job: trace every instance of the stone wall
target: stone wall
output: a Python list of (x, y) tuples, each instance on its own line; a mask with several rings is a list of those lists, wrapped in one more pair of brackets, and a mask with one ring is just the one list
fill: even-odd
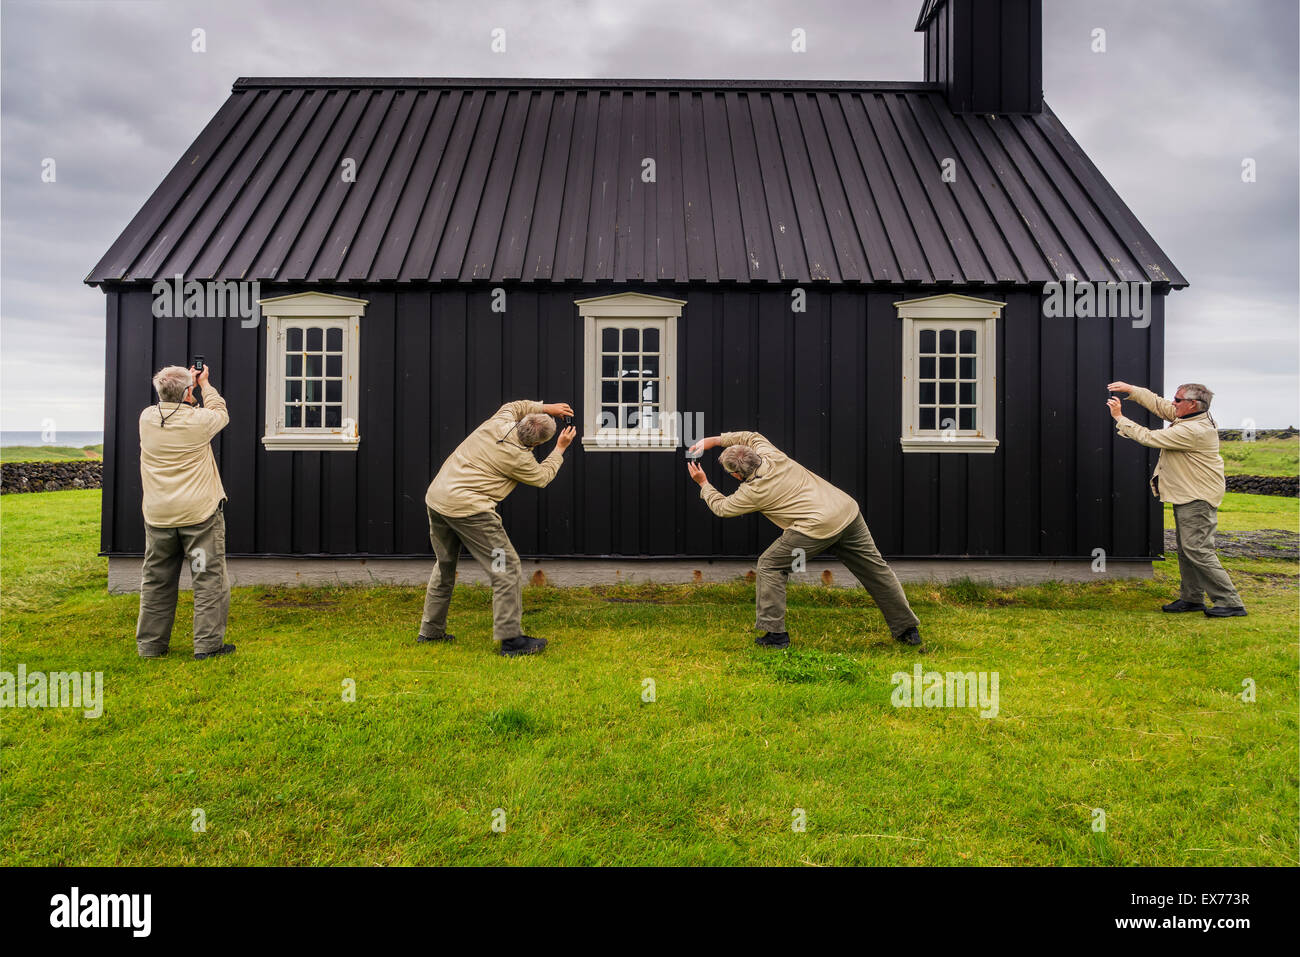
[(51, 491), (74, 489), (100, 488), (102, 484), (103, 461), (82, 461), (13, 463), (0, 466), (0, 490), (4, 493)]
[[(1275, 439), (1282, 439), (1294, 437), (1300, 433), (1296, 427), (1292, 426), (1285, 429), (1271, 429), (1255, 430), (1254, 440)], [(1221, 441), (1240, 441), (1242, 437), (1242, 429), (1219, 429), (1218, 433)]]
[(1227, 490), (1231, 492), (1296, 497), (1300, 494), (1300, 477), (1271, 476), (1229, 475), (1226, 480)]

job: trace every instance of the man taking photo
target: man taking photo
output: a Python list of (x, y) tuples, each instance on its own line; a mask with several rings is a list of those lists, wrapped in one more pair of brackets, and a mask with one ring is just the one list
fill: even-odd
[[(225, 563), (224, 490), (210, 442), (229, 422), (226, 402), (209, 380), (210, 370), (172, 366), (161, 369), (152, 380), (160, 402), (143, 410), (139, 422), (145, 549), (136, 640), (140, 657), (160, 657), (168, 652), (183, 562), (189, 562), (193, 579), (194, 659), (200, 660), (233, 652), (236, 646), (224, 642), (230, 595)], [(193, 393), (199, 386), (205, 406), (200, 407)]]
[(572, 417), (573, 411), (567, 403), (548, 404), (525, 400), (507, 403), (469, 435), (445, 461), (426, 492), (430, 539), (438, 561), (429, 578), (418, 642), (449, 641), (455, 637), (446, 633), (446, 621), (462, 544), (489, 575), (493, 591), (493, 635), (501, 655), (516, 656), (542, 652), (547, 640), (525, 635), (522, 628), (522, 564), (505, 531), (496, 507), (520, 482), (540, 488), (550, 483), (563, 463), (563, 454), (577, 433), (571, 425), (561, 432), (552, 453), (539, 463), (533, 451), (556, 434), (555, 416)]
[[(1107, 403), (1119, 435), (1161, 452), (1150, 485), (1154, 496), (1173, 505), (1181, 583), (1180, 598), (1161, 607), (1167, 613), (1200, 612), (1215, 618), (1247, 616), (1242, 601), (1217, 556), (1214, 543), (1218, 509), (1226, 490), (1224, 463), (1219, 453), (1218, 430), (1208, 411), (1214, 394), (1202, 384), (1179, 385), (1172, 402), (1146, 389), (1123, 382), (1111, 382), (1107, 390), (1121, 394), (1174, 425), (1154, 432), (1121, 415), (1121, 400), (1112, 396)], [(1214, 604), (1208, 609), (1203, 600), (1207, 594)]]
[(687, 463), (690, 476), (701, 488), (701, 497), (717, 516), (726, 518), (760, 511), (784, 532), (760, 557), (757, 564), (756, 593), (756, 627), (766, 632), (754, 640), (762, 647), (785, 648), (790, 642), (785, 623), (787, 577), (797, 554), (806, 559), (829, 549), (851, 570), (876, 602), (896, 640), (923, 651), (918, 622), (897, 579), (877, 549), (856, 502), (844, 492), (795, 462), (757, 432), (732, 432), (700, 440), (689, 450), (694, 453), (722, 446), (719, 462), (741, 485), (731, 496), (724, 496), (710, 484), (704, 471), (694, 462)]

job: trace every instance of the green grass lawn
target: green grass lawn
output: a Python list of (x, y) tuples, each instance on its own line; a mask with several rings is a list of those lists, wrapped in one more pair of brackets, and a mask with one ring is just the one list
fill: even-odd
[[(237, 654), (201, 663), (191, 660), (190, 613), (183, 600), (170, 657), (139, 661), (132, 638), (138, 599), (105, 593), (106, 561), (96, 557), (99, 491), (7, 495), (0, 503), (0, 642), (4, 669), (103, 671), (105, 712), (96, 720), (66, 708), (0, 712), (0, 844), (6, 864), (1045, 864), (1293, 865), (1297, 863), (1297, 566), (1277, 559), (1228, 563), (1252, 615), (1223, 621), (1160, 614), (1158, 605), (1176, 593), (1176, 563), (1162, 562), (1155, 580), (997, 589), (968, 584), (907, 586), (931, 652), (919, 658), (891, 641), (862, 590), (794, 587), (789, 614), (796, 650), (762, 654), (751, 645), (752, 585), (525, 590), (529, 631), (552, 639), (544, 656), (512, 661), (490, 654), (490, 598), (485, 588), (459, 589), (453, 604), (454, 645), (416, 645), (420, 588), (237, 589), (229, 617)], [(999, 672), (999, 714), (987, 720), (971, 709), (894, 708), (890, 676), (919, 660), (930, 670)], [(1105, 811), (1105, 832), (1093, 832), (1094, 808)], [(206, 815), (206, 831), (191, 829), (195, 808)], [(655, 682), (656, 701), (642, 701), (646, 678)], [(1253, 703), (1239, 697), (1248, 678), (1257, 690)], [(791, 828), (797, 808), (806, 813), (806, 831)], [(505, 832), (492, 830), (496, 809), (504, 810)], [(342, 700), (345, 682), (355, 682), (356, 701)]]
[(59, 446), (0, 446), (0, 464), (32, 462), (58, 462), (88, 460), (100, 461), (103, 456), (103, 444), (85, 446), (80, 448)]
[(1300, 471), (1300, 436), (1284, 439), (1262, 439), (1251, 442), (1233, 441), (1223, 441), (1220, 445), (1220, 453), (1224, 459), (1226, 475), (1296, 476)]

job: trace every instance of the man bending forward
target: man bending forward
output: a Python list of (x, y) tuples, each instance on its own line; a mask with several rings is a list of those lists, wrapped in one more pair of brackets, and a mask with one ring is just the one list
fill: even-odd
[(539, 463), (532, 450), (548, 441), (557, 431), (553, 416), (573, 416), (571, 406), (524, 400), (506, 404), (472, 433), (447, 458), (426, 492), (430, 539), (438, 560), (429, 580), (418, 640), (424, 642), (450, 640), (454, 637), (446, 633), (446, 621), (462, 544), (489, 575), (493, 591), (493, 631), (500, 655), (512, 656), (541, 652), (547, 641), (522, 634), (522, 564), (506, 533), (496, 507), (520, 482), (544, 488), (556, 475), (564, 460), (563, 454), (577, 433), (571, 425), (560, 433), (553, 452)]
[(731, 432), (701, 440), (690, 449), (693, 453), (724, 446), (718, 462), (742, 485), (730, 496), (724, 496), (708, 482), (705, 472), (693, 462), (687, 464), (690, 476), (701, 488), (701, 497), (716, 515), (726, 518), (760, 511), (784, 532), (760, 557), (757, 564), (756, 627), (766, 632), (755, 640), (761, 646), (784, 649), (790, 642), (785, 623), (787, 578), (798, 549), (805, 560), (830, 549), (861, 582), (881, 610), (894, 638), (908, 645), (921, 647), (918, 622), (898, 581), (876, 547), (856, 502), (850, 496), (789, 458), (757, 432)]

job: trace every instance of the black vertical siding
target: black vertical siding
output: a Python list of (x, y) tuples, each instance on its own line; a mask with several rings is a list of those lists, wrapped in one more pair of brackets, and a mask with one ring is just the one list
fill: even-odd
[[(1148, 387), (1163, 394), (1165, 319), (1165, 297), (1156, 295), (1151, 303), (1153, 319), (1149, 331), (1149, 362)], [(1147, 513), (1147, 539), (1149, 554), (1160, 555), (1164, 554), (1163, 541), (1163, 506), (1149, 504), (1154, 500), (1149, 497)], [(1157, 450), (1144, 448), (1145, 460), (1144, 475), (1150, 475), (1157, 462), (1159, 454)], [(1160, 427), (1159, 420), (1154, 415), (1144, 414), (1145, 424), (1149, 427)]]
[[(898, 435), (892, 435), (887, 428), (864, 428), (862, 430), (864, 450), (865, 486), (862, 503), (864, 516), (878, 544), (892, 542), (896, 551), (902, 539), (903, 458), (898, 451)], [(883, 369), (892, 356), (901, 365), (902, 346), (901, 323), (890, 301), (892, 297), (866, 296), (865, 335), (865, 362), (869, 369)], [(865, 377), (864, 421), (901, 422), (901, 398), (898, 380), (891, 375), (869, 373)]]
[[(1042, 501), (1037, 477), (1042, 465), (1042, 448), (1040, 424), (1040, 383), (1044, 381), (1041, 353), (1043, 338), (1036, 297), (1027, 293), (1011, 293), (1006, 296), (1007, 305), (999, 335), (999, 399), (1001, 406), (999, 425), (1000, 446), (997, 455), (1003, 461), (1004, 475), (1012, 479), (1001, 484), (1003, 546), (1005, 555), (1027, 555), (1042, 554)], [(1049, 346), (1058, 340), (1048, 338)]]
[(118, 390), (122, 370), (119, 361), (119, 317), (120, 293), (110, 290), (106, 297), (106, 333), (104, 417), (105, 426), (103, 450), (104, 463), (101, 490), (101, 549), (110, 549), (116, 537), (115, 531), (117, 518), (115, 504), (118, 492), (114, 466), (119, 458), (118, 445), (120, 424), (118, 419), (120, 406)]
[(1112, 451), (1118, 440), (1115, 436), (1113, 422), (1106, 407), (1108, 375), (1101, 375), (1102, 370), (1109, 371), (1113, 329), (1121, 323), (1112, 320), (1076, 319), (1077, 328), (1074, 358), (1075, 410), (1074, 432), (1077, 459), (1076, 473), (1073, 551), (1088, 554), (1099, 547), (1108, 555), (1115, 553), (1111, 533), (1112, 499), (1109, 478), (1112, 473)]
[[(975, 287), (957, 290), (1008, 302), (997, 331), (997, 453), (973, 455), (900, 452), (902, 325), (892, 304), (903, 295), (884, 291), (807, 289), (807, 311), (792, 312), (790, 287), (755, 289), (712, 285), (673, 290), (686, 304), (678, 328), (677, 396), (682, 412), (703, 412), (705, 434), (754, 428), (859, 500), (881, 550), (890, 555), (1087, 556), (1098, 546), (1115, 558), (1161, 554), (1161, 514), (1146, 485), (1155, 454), (1116, 437), (1105, 404), (1107, 382), (1117, 378), (1161, 389), (1164, 296), (1155, 296), (1150, 329), (1136, 329), (1128, 322), (1043, 317), (1038, 293), (1023, 288), (994, 295)], [(112, 554), (138, 554), (143, 548), (138, 467), (138, 411), (153, 400), (148, 378), (157, 367), (205, 353), (231, 409), (232, 423), (215, 444), (228, 494), (228, 547), (231, 554), (427, 555), (424, 491), (445, 456), (503, 401), (525, 397), (571, 402), (582, 422), (583, 326), (573, 300), (627, 290), (616, 284), (583, 284), (560, 290), (507, 286), (506, 312), (493, 312), (491, 287), (339, 287), (335, 291), (369, 300), (361, 332), (360, 443), (357, 452), (266, 452), (262, 447), (266, 328), (244, 329), (235, 321), (152, 319), (148, 288), (113, 289), (109, 296), (103, 549)], [(521, 555), (752, 556), (773, 539), (775, 528), (761, 517), (716, 521), (700, 501), (679, 452), (584, 452), (576, 442), (555, 482), (545, 491), (521, 487), (500, 508)], [(710, 457), (709, 472), (720, 489), (733, 486)], [(300, 291), (289, 285), (261, 290), (265, 297)], [(1129, 405), (1129, 415), (1156, 424)]]
[(132, 290), (121, 293), (118, 300), (117, 366), (119, 371), (116, 417), (115, 429), (114, 446), (117, 458), (104, 467), (113, 469), (115, 499), (113, 504), (115, 541), (108, 549), (121, 548), (123, 540), (132, 551), (143, 551), (143, 532), (140, 508), (142, 489), (139, 471), (139, 412), (153, 401), (151, 377), (156, 368), (172, 362), (169, 357), (155, 364), (153, 325), (149, 292)]
[[(232, 500), (225, 513), (228, 540), (253, 543), (252, 547), (260, 548), (259, 516), (255, 508), (259, 474), (271, 464), (261, 456), (260, 436), (264, 424), (265, 330), (262, 326), (246, 328), (237, 323), (220, 323), (222, 348), (219, 354), (206, 354), (213, 367), (213, 379), (226, 401), (232, 423), (249, 422), (248, 433), (223, 430), (217, 444), (223, 481)], [(191, 323), (197, 325), (219, 324), (207, 319), (191, 319)]]
[[(1139, 554), (1151, 548), (1151, 554), (1160, 554), (1163, 550), (1160, 539), (1149, 541), (1149, 516), (1152, 499), (1147, 482), (1155, 461), (1146, 448), (1132, 441), (1115, 440), (1110, 442), (1112, 483), (1111, 511), (1113, 554)], [(1161, 370), (1152, 364), (1152, 356), (1163, 350), (1159, 338), (1163, 325), (1153, 317), (1152, 324), (1148, 329), (1135, 328), (1131, 322), (1114, 323), (1111, 344), (1111, 381), (1123, 381), (1161, 390)], [(1127, 416), (1150, 427), (1159, 427), (1159, 420), (1134, 403), (1126, 402), (1123, 410)], [(1164, 297), (1157, 297), (1152, 308), (1163, 307)], [(1109, 432), (1114, 433), (1112, 420), (1107, 416), (1105, 420)]]

